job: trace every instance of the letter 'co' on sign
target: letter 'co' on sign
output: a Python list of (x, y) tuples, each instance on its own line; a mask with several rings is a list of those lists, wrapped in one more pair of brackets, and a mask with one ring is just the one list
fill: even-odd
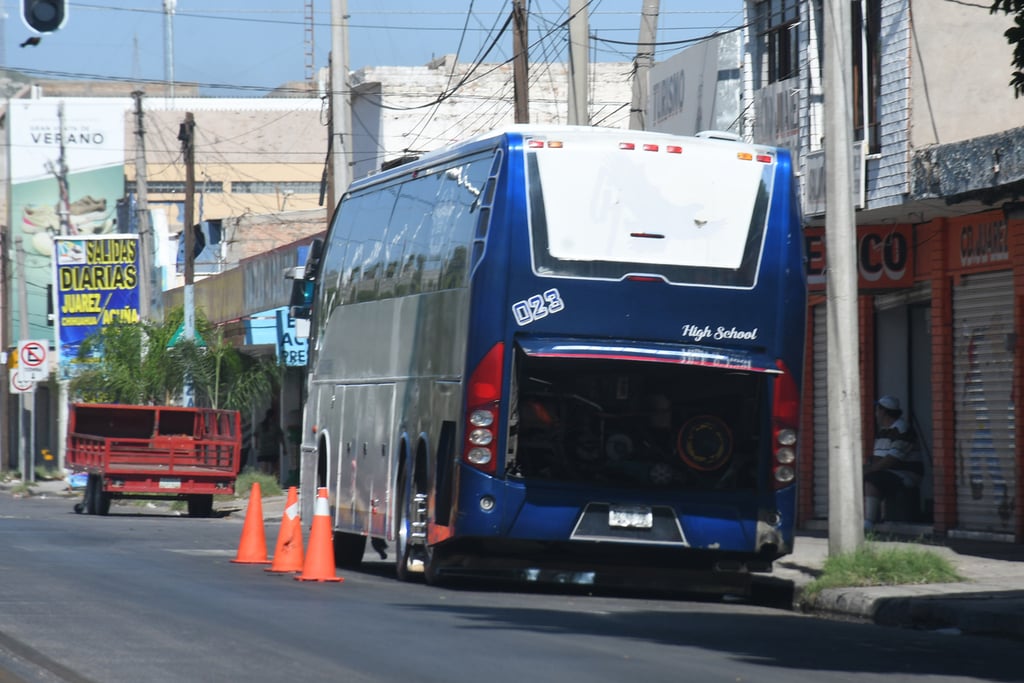
[(18, 342), (18, 361), (19, 377), (25, 381), (37, 382), (46, 380), (50, 373), (48, 353), (48, 343), (44, 340), (27, 340)]

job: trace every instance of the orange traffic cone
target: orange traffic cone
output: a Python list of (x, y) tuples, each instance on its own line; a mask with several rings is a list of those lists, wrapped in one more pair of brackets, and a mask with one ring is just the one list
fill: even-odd
[(319, 488), (314, 510), (314, 514), (310, 534), (308, 551), (306, 555), (302, 573), (296, 580), (305, 581), (320, 581), (341, 582), (344, 578), (337, 577), (334, 557), (332, 527), (328, 499), (328, 493), (326, 488)]
[(261, 564), (268, 564), (262, 508), (262, 501), (260, 487), (258, 482), (253, 482), (250, 493), (250, 497), (240, 542), (236, 557), (232, 562), (238, 563)]
[(288, 489), (288, 496), (278, 536), (272, 564), (266, 571), (285, 573), (303, 571), (303, 540), (299, 512), (297, 488), (293, 486)]

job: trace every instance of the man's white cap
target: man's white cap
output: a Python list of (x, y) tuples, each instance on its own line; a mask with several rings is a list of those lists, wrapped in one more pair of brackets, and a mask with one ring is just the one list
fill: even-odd
[(899, 401), (895, 396), (887, 395), (880, 398), (877, 402), (878, 405), (890, 411), (900, 411), (900, 405)]

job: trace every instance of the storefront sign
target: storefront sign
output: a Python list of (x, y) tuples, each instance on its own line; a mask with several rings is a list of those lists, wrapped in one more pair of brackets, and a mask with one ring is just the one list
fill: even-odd
[(950, 270), (958, 273), (975, 272), (1006, 269), (1009, 265), (1009, 251), (1008, 228), (1002, 211), (978, 214), (959, 219), (951, 219), (947, 233), (949, 241)]
[[(857, 245), (858, 289), (865, 290), (902, 288), (911, 286), (913, 282), (912, 237), (912, 225), (885, 225), (881, 226), (857, 226)], [(820, 227), (809, 227), (804, 230), (808, 269), (808, 285), (813, 290), (822, 290), (825, 286), (826, 261), (825, 248), (825, 229)]]

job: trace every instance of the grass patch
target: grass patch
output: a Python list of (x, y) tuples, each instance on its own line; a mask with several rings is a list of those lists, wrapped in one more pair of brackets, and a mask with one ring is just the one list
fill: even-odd
[(253, 483), (259, 483), (261, 493), (263, 497), (282, 495), (282, 490), (275, 475), (260, 472), (252, 468), (242, 471), (237, 478), (235, 488), (235, 497), (240, 498), (249, 496)]
[(936, 553), (922, 548), (899, 546), (886, 547), (868, 541), (854, 552), (827, 557), (821, 576), (807, 586), (804, 592), (806, 597), (812, 598), (824, 589), (842, 587), (875, 586), (961, 582), (965, 579), (956, 572), (950, 562)]

